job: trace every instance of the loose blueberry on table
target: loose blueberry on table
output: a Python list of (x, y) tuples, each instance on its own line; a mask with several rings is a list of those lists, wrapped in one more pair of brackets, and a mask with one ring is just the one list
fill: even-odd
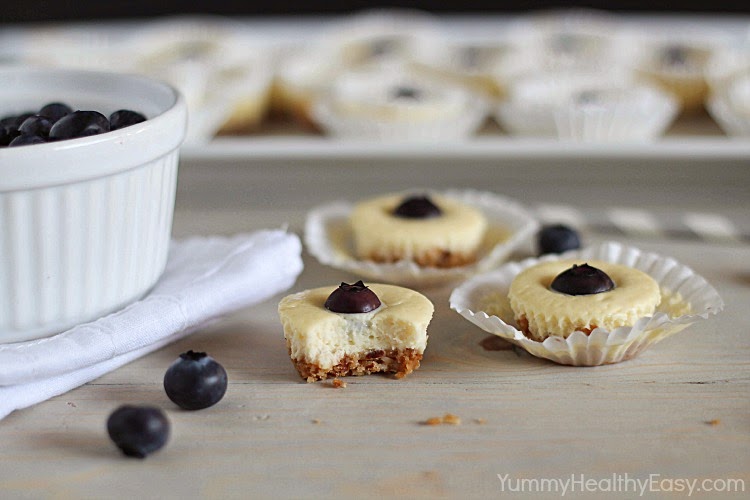
[(588, 295), (606, 292), (615, 288), (615, 284), (609, 276), (603, 271), (585, 263), (581, 265), (575, 265), (559, 274), (551, 283), (550, 288), (555, 291), (568, 295)]
[(381, 303), (376, 294), (371, 290), (360, 280), (354, 284), (349, 284), (342, 282), (340, 286), (331, 293), (324, 304), (325, 308), (333, 312), (350, 314), (355, 313), (365, 313), (370, 312), (380, 307)]
[(157, 407), (124, 405), (115, 410), (109, 417), (107, 421), (107, 430), (111, 439), (126, 456), (143, 458), (163, 447), (169, 438), (170, 430), (170, 425), (164, 413)]
[(226, 392), (228, 383), (227, 373), (222, 365), (204, 352), (196, 352), (189, 350), (179, 356), (167, 370), (164, 377), (164, 388), (169, 399), (185, 410), (198, 410), (212, 406), (222, 399)]
[(549, 254), (551, 253), (556, 254), (571, 250), (577, 249), (581, 247), (581, 241), (578, 232), (570, 227), (562, 224), (543, 226), (537, 235), (537, 244), (539, 255)]
[(96, 111), (75, 111), (65, 103), (54, 102), (45, 105), (36, 112), (30, 111), (15, 115), (11, 115), (0, 118), (0, 147), (11, 147), (57, 141), (95, 135), (141, 123), (146, 120), (145, 116), (134, 111), (124, 109), (113, 112), (109, 118)]

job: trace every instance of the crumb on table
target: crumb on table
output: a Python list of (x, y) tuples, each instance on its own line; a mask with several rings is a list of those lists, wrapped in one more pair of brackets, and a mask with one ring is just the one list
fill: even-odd
[(433, 426), (445, 424), (450, 425), (460, 425), (461, 421), (460, 417), (450, 413), (446, 413), (443, 417), (433, 417), (429, 418), (421, 423), (424, 425), (428, 425)]
[(705, 421), (706, 424), (712, 426), (716, 426), (720, 424), (722, 420), (718, 419), (713, 419), (711, 420)]
[(345, 388), (347, 387), (347, 383), (338, 378), (334, 378), (331, 384), (333, 388)]

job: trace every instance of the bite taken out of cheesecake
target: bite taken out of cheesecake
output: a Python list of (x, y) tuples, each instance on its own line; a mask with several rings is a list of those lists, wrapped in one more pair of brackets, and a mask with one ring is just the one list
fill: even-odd
[(280, 301), (278, 310), (291, 360), (301, 377), (309, 382), (334, 377), (382, 372), (395, 374), (395, 378), (401, 378), (419, 367), (427, 342), (427, 328), (434, 311), (434, 306), (425, 296), (412, 290), (392, 285), (378, 284), (366, 285), (360, 281), (352, 285), (346, 284), (311, 289), (287, 296)]

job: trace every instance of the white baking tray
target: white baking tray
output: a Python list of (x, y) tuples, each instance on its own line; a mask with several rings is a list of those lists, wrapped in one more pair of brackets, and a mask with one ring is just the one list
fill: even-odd
[[(185, 144), (181, 156), (187, 160), (242, 158), (261, 160), (265, 158), (297, 160), (308, 159), (314, 160), (359, 158), (386, 159), (425, 159), (438, 158), (477, 159), (639, 159), (677, 159), (738, 160), (750, 158), (750, 140), (727, 137), (707, 114), (687, 118), (680, 118), (663, 137), (653, 142), (603, 144), (573, 143), (547, 138), (509, 136), (491, 122), (475, 137), (460, 141), (429, 144), (341, 140), (311, 133), (292, 125), (270, 125), (251, 135), (215, 138), (205, 143)], [(671, 33), (690, 33), (695, 37), (719, 38), (729, 45), (740, 45), (750, 40), (750, 15), (645, 15), (617, 14), (617, 20), (624, 25), (630, 25), (664, 35)], [(331, 17), (231, 19), (233, 26), (257, 42), (273, 47), (304, 43), (335, 19)], [(149, 21), (120, 21), (122, 22), (33, 25), (5, 29), (0, 34), (0, 41), (6, 49), (16, 47), (31, 35), (48, 32), (66, 33), (94, 41), (115, 41)], [(509, 24), (518, 20), (520, 16), (480, 15), (450, 15), (437, 18), (445, 25), (445, 35), (456, 40), (476, 40), (496, 38)], [(13, 51), (0, 49), (0, 61), (9, 58)]]

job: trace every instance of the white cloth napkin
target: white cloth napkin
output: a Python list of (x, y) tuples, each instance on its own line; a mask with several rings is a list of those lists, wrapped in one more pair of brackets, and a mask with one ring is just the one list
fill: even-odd
[(172, 242), (165, 272), (149, 295), (117, 312), (90, 323), (80, 325), (52, 337), (13, 344), (0, 344), (0, 420), (16, 409), (24, 408), (66, 392), (178, 339), (183, 337), (225, 314), (262, 301), (291, 287), (302, 270), (301, 244), (297, 236), (282, 230), (269, 230), (227, 238), (201, 237)]

